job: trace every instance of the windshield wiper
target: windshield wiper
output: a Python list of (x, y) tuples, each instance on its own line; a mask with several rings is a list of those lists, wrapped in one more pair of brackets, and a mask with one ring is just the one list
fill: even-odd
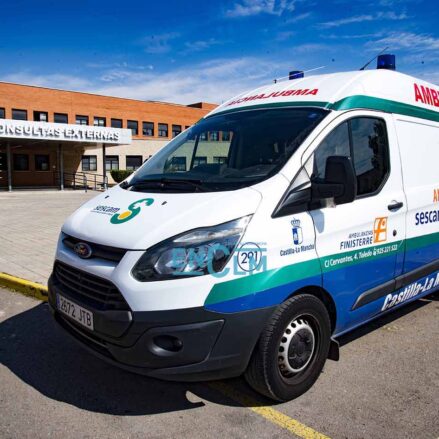
[(203, 192), (208, 191), (202, 180), (194, 179), (187, 179), (173, 178), (159, 177), (161, 178), (147, 179), (143, 180), (130, 184), (126, 183), (125, 185), (121, 186), (123, 189), (127, 189), (131, 187), (140, 189), (145, 188), (153, 184), (163, 187), (169, 186), (174, 184), (179, 185), (187, 185), (192, 187), (198, 190)]

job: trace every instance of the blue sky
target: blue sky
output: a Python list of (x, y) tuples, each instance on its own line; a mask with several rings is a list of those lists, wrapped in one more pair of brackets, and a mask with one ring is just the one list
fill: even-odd
[(0, 65), (0, 80), (76, 90), (126, 97), (184, 103), (200, 101), (220, 102), (236, 94), (286, 75), (290, 69), (307, 70), (326, 65), (319, 73), (358, 69), (379, 51), (389, 45), (388, 51), (397, 54), (397, 69), (439, 84), (439, 41), (437, 0), (327, 0), (271, 0), (183, 1), (173, 0), (151, 1), (78, 0), (70, 1), (39, 0), (3, 1), (0, 31), (0, 46), (2, 57)]

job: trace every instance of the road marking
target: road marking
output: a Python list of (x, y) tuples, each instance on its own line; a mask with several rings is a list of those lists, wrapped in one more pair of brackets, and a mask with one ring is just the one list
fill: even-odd
[(323, 434), (318, 432), (296, 420), (268, 406), (266, 406), (249, 396), (237, 390), (233, 387), (223, 382), (213, 382), (208, 385), (213, 389), (218, 391), (224, 395), (256, 413), (272, 423), (277, 425), (295, 435), (304, 439), (329, 439), (329, 437)]

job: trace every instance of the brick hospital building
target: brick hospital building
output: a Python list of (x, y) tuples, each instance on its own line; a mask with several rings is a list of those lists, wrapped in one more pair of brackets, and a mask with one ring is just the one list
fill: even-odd
[(114, 169), (135, 170), (155, 152), (183, 130), (195, 123), (216, 105), (202, 102), (189, 105), (183, 105), (160, 102), (128, 99), (0, 82), (0, 189), (27, 187), (60, 187), (80, 185), (86, 180), (88, 186), (102, 185), (106, 178), (112, 183), (110, 171)]

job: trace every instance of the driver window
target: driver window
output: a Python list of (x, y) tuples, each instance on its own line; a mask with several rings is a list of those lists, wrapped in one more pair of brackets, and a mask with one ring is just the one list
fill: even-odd
[(314, 153), (314, 160), (311, 178), (313, 181), (324, 182), (325, 180), (325, 170), (328, 157), (333, 156), (343, 156), (350, 157), (349, 129), (348, 122), (344, 122), (333, 130), (322, 142)]
[(307, 162), (306, 169), (311, 169), (310, 180), (321, 183), (325, 183), (326, 160), (332, 156), (344, 156), (352, 158), (353, 165), (357, 179), (357, 196), (373, 195), (381, 187), (389, 173), (389, 151), (386, 127), (384, 120), (371, 117), (356, 117), (344, 122), (331, 131), (321, 143)]

